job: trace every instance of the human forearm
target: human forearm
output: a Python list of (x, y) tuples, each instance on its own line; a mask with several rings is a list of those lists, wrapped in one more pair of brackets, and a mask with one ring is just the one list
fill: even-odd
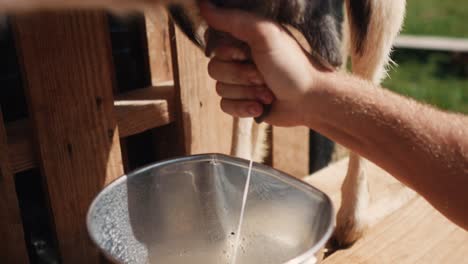
[[(272, 125), (287, 126), (306, 125), (346, 146), (377, 164), (417, 191), (425, 197), (439, 210), (454, 221), (468, 229), (468, 211), (464, 208), (468, 201), (466, 189), (468, 185), (468, 120), (464, 117), (444, 113), (381, 89), (377, 88), (366, 82), (338, 73), (322, 72), (308, 57), (302, 48), (281, 26), (243, 12), (218, 9), (204, 5), (201, 10), (209, 25), (217, 30), (229, 33), (250, 47), (249, 54), (238, 47), (227, 44), (216, 49), (215, 56), (210, 62), (209, 72), (211, 77), (217, 81), (217, 92), (222, 97), (221, 106), (224, 112), (239, 117), (256, 117), (262, 113), (262, 103), (271, 104), (273, 97), (272, 110), (265, 120)], [(239, 62), (239, 57), (249, 58), (252, 63)]]
[(338, 73), (323, 75), (322, 84), (308, 93), (304, 101), (304, 107), (308, 112), (306, 117), (305, 124), (349, 148), (377, 164), (422, 195), (438, 209), (448, 217), (463, 227), (468, 229), (468, 214), (464, 207), (468, 201), (468, 195), (465, 190), (468, 185), (468, 121), (466, 117), (445, 113), (382, 89), (377, 89), (367, 82)]

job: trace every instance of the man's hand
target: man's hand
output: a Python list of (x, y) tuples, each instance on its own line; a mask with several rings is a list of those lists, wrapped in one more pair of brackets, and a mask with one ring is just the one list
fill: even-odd
[(305, 52), (297, 42), (282, 26), (260, 18), (248, 13), (236, 10), (229, 10), (217, 8), (205, 1), (201, 6), (202, 14), (211, 27), (219, 31), (228, 33), (246, 44), (250, 49), (243, 48), (226, 43), (222, 44), (215, 49), (215, 55), (209, 64), (208, 69), (210, 76), (218, 81), (216, 87), (218, 94), (222, 97), (221, 104), (222, 111), (237, 117), (256, 117), (262, 114), (262, 104), (273, 104), (272, 111), (265, 121), (273, 125), (292, 126), (305, 124), (302, 104), (308, 104), (303, 100), (308, 90), (321, 86), (320, 76)]
[[(251, 54), (246, 54), (240, 49), (227, 45), (219, 47), (216, 57), (210, 63), (210, 75), (218, 81), (218, 91), (223, 98), (222, 105), (224, 111), (236, 116), (258, 116), (261, 112), (261, 106), (257, 101), (268, 103), (274, 94), (273, 110), (266, 121), (275, 125), (305, 125), (312, 129), (345, 146), (378, 165), (425, 197), (431, 204), (447, 217), (468, 231), (468, 211), (466, 207), (468, 200), (466, 189), (468, 185), (468, 118), (464, 116), (442, 112), (395, 94), (385, 89), (379, 89), (370, 83), (346, 74), (319, 72), (299, 45), (281, 26), (239, 11), (229, 11), (211, 8), (205, 2), (202, 7), (203, 15), (211, 26), (217, 30), (229, 33), (249, 46)], [(238, 62), (248, 60), (251, 55), (252, 65)]]

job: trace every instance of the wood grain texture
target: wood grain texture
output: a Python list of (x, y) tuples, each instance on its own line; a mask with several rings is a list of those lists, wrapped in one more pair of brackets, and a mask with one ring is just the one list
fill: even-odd
[(117, 96), (117, 97), (114, 103), (116, 116), (121, 138), (141, 133), (150, 129), (166, 125), (172, 122), (174, 118), (173, 113), (173, 99), (174, 87), (171, 83), (166, 85), (163, 85), (136, 90)]
[(161, 82), (169, 81), (173, 81), (172, 59), (171, 52), (171, 47), (169, 31), (169, 17), (166, 10), (160, 7), (145, 13), (146, 28), (147, 36), (150, 66), (153, 86)]
[(8, 141), (8, 148), (9, 156), (11, 163), (11, 168), (14, 174), (23, 171), (37, 167), (35, 152), (33, 141), (33, 136), (29, 120), (20, 120), (6, 124), (6, 130)]
[[(389, 208), (393, 209), (393, 213), (376, 220), (365, 236), (349, 249), (336, 252), (325, 260), (324, 264), (348, 263), (467, 263), (468, 257), (468, 232), (457, 227), (434, 209), (423, 199), (410, 190), (401, 188), (401, 184), (390, 175), (373, 164), (369, 164), (367, 171), (369, 175), (369, 187), (371, 194), (371, 202), (375, 205), (371, 210)], [(340, 188), (346, 172), (348, 160), (344, 159), (306, 178), (305, 181), (322, 190), (330, 196), (337, 211), (341, 199)]]
[(172, 28), (173, 32), (171, 38), (172, 42), (174, 73), (175, 78), (174, 80), (176, 91), (175, 98), (180, 101), (176, 102), (176, 111), (179, 134), (174, 136), (179, 140), (184, 139), (183, 144), (183, 150), (184, 154), (194, 154), (212, 152), (229, 154), (231, 147), (233, 118), (223, 113), (218, 105), (220, 100), (215, 90), (215, 82), (208, 76), (207, 69), (208, 60), (204, 56), (203, 52), (192, 44), (179, 29)]
[[(132, 91), (118, 96), (114, 102), (114, 111), (119, 129), (119, 136), (122, 138), (137, 134), (156, 127), (164, 126), (170, 123), (174, 120), (173, 114), (174, 88), (173, 83), (162, 83), (158, 86), (151, 87)], [(30, 120), (22, 120), (7, 124), (6, 128), (8, 136), (9, 154), (13, 172), (15, 173), (38, 167), (33, 145), (33, 136), (31, 128)]]
[(118, 128), (113, 113), (113, 70), (106, 13), (69, 11), (60, 13), (44, 13), (14, 17), (13, 21), (20, 58), (23, 69), (33, 128), (42, 172), (46, 182), (56, 230), (60, 252), (63, 263), (99, 263), (102, 258), (89, 239), (86, 228), (86, 212), (93, 198), (103, 187), (123, 174)]
[(4, 263), (28, 263), (28, 258), (19, 206), (15, 188), (14, 177), (13, 173), (11, 169), (7, 141), (7, 137), (3, 121), (3, 116), (0, 108), (0, 236), (3, 242), (0, 245), (0, 260)]
[[(173, 58), (170, 38), (174, 32), (170, 30), (172, 26), (167, 11), (161, 7), (145, 12), (146, 31), (146, 35), (148, 46), (148, 57), (150, 64), (150, 72), (153, 85), (158, 85), (165, 82), (170, 82), (174, 85), (173, 62)], [(185, 154), (183, 146), (183, 138), (177, 138), (182, 134), (181, 118), (179, 118), (180, 108), (180, 99), (171, 101), (175, 104), (170, 106), (171, 110), (171, 117), (178, 122), (163, 126), (152, 130), (154, 153), (155, 155), (154, 160), (162, 160), (177, 157)]]
[(419, 197), (412, 200), (406, 205), (393, 214), (381, 221), (375, 226), (360, 240), (350, 249), (337, 252), (330, 256), (324, 263), (328, 264), (341, 263), (399, 263), (403, 264), (424, 263), (468, 263), (468, 233), (455, 225), (449, 221), (432, 207), (422, 198)]
[[(368, 173), (368, 184), (370, 192), (370, 202), (373, 206), (369, 207), (375, 214), (380, 214), (382, 218), (386, 216), (384, 213), (378, 211), (382, 210), (389, 213), (399, 209), (416, 196), (416, 195), (412, 190), (402, 187), (404, 186), (389, 174), (377, 166), (369, 162), (366, 172)], [(331, 164), (327, 167), (303, 179), (305, 181), (326, 193), (331, 199), (334, 205), (336, 214), (341, 202), (341, 186), (344, 180), (348, 166), (348, 157), (335, 163)], [(382, 219), (375, 219), (373, 223)]]
[(309, 129), (304, 127), (290, 128), (286, 128), (274, 127), (272, 131), (272, 159), (273, 167), (277, 169), (285, 172), (297, 178), (303, 178), (309, 174)]

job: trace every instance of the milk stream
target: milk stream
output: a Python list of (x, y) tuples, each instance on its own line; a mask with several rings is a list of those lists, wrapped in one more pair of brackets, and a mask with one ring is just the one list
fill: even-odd
[(237, 228), (235, 240), (234, 245), (234, 252), (232, 256), (232, 259), (231, 264), (236, 264), (237, 262), (237, 257), (239, 245), (241, 234), (245, 208), (248, 194), (249, 191), (250, 181), (252, 171), (253, 161), (253, 157), (250, 161), (248, 171), (247, 178), (245, 184), (243, 195), (241, 210), (241, 211)]

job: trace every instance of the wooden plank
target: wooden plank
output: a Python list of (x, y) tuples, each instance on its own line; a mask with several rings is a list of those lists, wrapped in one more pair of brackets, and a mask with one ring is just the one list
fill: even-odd
[[(371, 203), (377, 205), (381, 209), (390, 207), (392, 213), (375, 222), (365, 236), (349, 249), (336, 252), (323, 262), (327, 264), (340, 263), (464, 263), (468, 256), (468, 233), (452, 224), (420, 197), (410, 190), (401, 188), (401, 184), (390, 175), (373, 164), (369, 164), (367, 171), (369, 178), (369, 187), (371, 194)], [(341, 200), (340, 188), (346, 172), (348, 160), (344, 159), (306, 178), (305, 181), (329, 194), (337, 210)]]
[[(173, 121), (173, 99), (174, 88), (172, 83), (162, 83), (158, 86), (136, 90), (118, 96), (114, 103), (114, 111), (119, 129), (119, 136), (122, 138), (137, 134), (153, 128), (166, 125)], [(30, 120), (22, 120), (7, 124), (6, 130), (8, 135), (9, 153), (13, 172), (15, 173), (37, 167), (37, 162), (34, 151)]]
[(468, 39), (460, 38), (435, 37), (425, 36), (416, 36), (402, 35), (397, 38), (395, 43), (395, 47), (399, 48), (416, 49), (428, 50), (443, 51), (455, 52), (468, 53)]
[(173, 79), (172, 63), (171, 48), (169, 32), (169, 17), (166, 10), (160, 7), (145, 13), (146, 29), (147, 35), (150, 66), (153, 86), (161, 82), (172, 81)]
[(178, 134), (174, 134), (175, 139), (182, 144), (183, 154), (192, 154), (212, 152), (229, 154), (232, 140), (233, 118), (223, 113), (219, 106), (220, 99), (215, 90), (215, 82), (208, 76), (207, 69), (208, 60), (204, 56), (203, 52), (193, 45), (179, 29), (173, 28), (171, 39), (172, 40), (173, 60), (176, 92), (175, 98), (179, 100), (176, 104), (176, 117), (178, 128)]
[[(371, 209), (376, 213), (379, 209), (388, 208), (387, 215), (405, 205), (409, 201), (414, 198), (416, 194), (411, 189), (401, 187), (404, 186), (389, 174), (374, 164), (368, 162), (366, 171), (368, 175), (368, 184), (370, 191), (370, 203), (374, 205)], [(303, 179), (306, 182), (316, 187), (326, 193), (332, 200), (336, 214), (341, 202), (341, 186), (344, 180), (347, 171), (348, 163), (348, 158), (347, 158), (331, 164), (327, 167)], [(382, 218), (386, 216), (384, 213), (380, 213)], [(375, 221), (382, 220), (380, 219), (375, 219)]]
[(272, 131), (273, 142), (272, 145), (272, 157), (273, 167), (283, 171), (295, 177), (302, 178), (309, 174), (309, 129), (304, 127), (290, 128), (286, 128), (274, 127)]
[[(162, 8), (159, 8), (145, 13), (146, 29), (146, 34), (148, 45), (150, 69), (152, 80), (152, 84), (155, 85), (161, 82), (170, 81), (174, 84), (173, 65), (173, 60), (171, 43), (170, 39), (174, 32), (170, 30), (172, 26), (168, 16), (167, 11)], [(162, 160), (171, 158), (186, 154), (183, 145), (183, 138), (178, 138), (183, 134), (180, 115), (180, 101), (178, 98), (174, 107), (170, 108), (177, 111), (173, 113), (174, 120), (179, 121), (153, 130), (155, 160)]]
[(0, 244), (0, 258), (3, 263), (28, 263), (28, 258), (19, 206), (15, 189), (14, 176), (10, 164), (6, 133), (3, 121), (3, 116), (0, 108), (0, 235), (4, 242)]
[(172, 122), (174, 118), (173, 113), (173, 100), (174, 86), (170, 82), (169, 84), (136, 90), (117, 96), (116, 100), (114, 103), (115, 108), (115, 113), (120, 132), (120, 137), (125, 137), (141, 133), (150, 129), (166, 125)]
[(9, 156), (13, 173), (17, 173), (23, 171), (37, 167), (36, 159), (33, 146), (33, 141), (31, 128), (29, 120), (20, 120), (12, 123), (8, 123), (6, 127), (6, 132), (8, 136), (8, 146)]
[(337, 252), (332, 255), (324, 261), (325, 264), (344, 263), (398, 263), (402, 264), (409, 263), (467, 263), (468, 257), (468, 232), (456, 226), (440, 214), (433, 208), (422, 198), (418, 197), (402, 208), (379, 223), (374, 227), (360, 240), (350, 249)]
[[(117, 96), (115, 103), (115, 112), (120, 131), (121, 141), (122, 156), (124, 167), (126, 173), (133, 169), (154, 160), (156, 159), (147, 160), (149, 159), (142, 154), (147, 152), (140, 149), (136, 149), (132, 143), (132, 139), (123, 137), (139, 134), (151, 129), (169, 124), (173, 119), (170, 113), (173, 112), (167, 107), (172, 101), (174, 88), (172, 84), (166, 87), (154, 87), (135, 90), (128, 93)], [(135, 166), (135, 161), (143, 162)], [(154, 142), (150, 138), (149, 142)], [(144, 140), (148, 141), (148, 137)], [(154, 132), (150, 131), (151, 135)], [(164, 96), (167, 98), (162, 98)]]
[(113, 113), (113, 70), (106, 13), (100, 12), (68, 11), (60, 13), (45, 13), (17, 16), (13, 21), (20, 58), (23, 70), (33, 129), (40, 159), (40, 165), (47, 187), (61, 256), (64, 263), (99, 263), (102, 257), (89, 239), (86, 228), (86, 212), (93, 198), (103, 187), (123, 174), (118, 128)]

